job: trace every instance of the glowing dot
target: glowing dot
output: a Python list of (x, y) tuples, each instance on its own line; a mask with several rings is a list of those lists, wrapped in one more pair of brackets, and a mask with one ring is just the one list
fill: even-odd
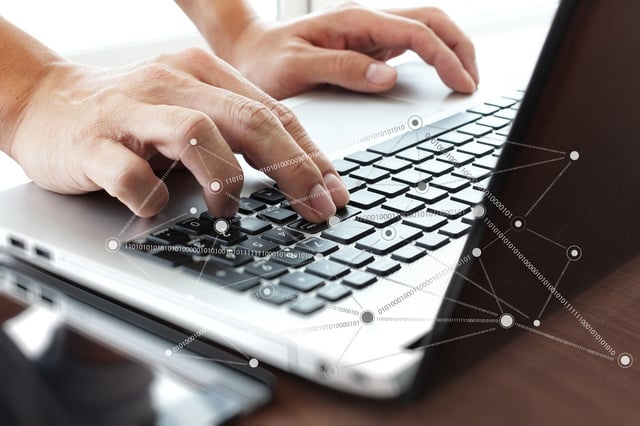
[(422, 118), (416, 115), (414, 115), (409, 118), (407, 122), (408, 125), (411, 130), (415, 130), (420, 128), (423, 126), (423, 122)]
[(472, 251), (472, 255), (477, 258), (481, 256), (482, 254), (482, 250), (479, 248), (474, 248)]
[(314, 255), (315, 262), (316, 261), (320, 261), (324, 259), (324, 256), (320, 253), (318, 253)]
[(541, 323), (539, 319), (538, 321), (537, 319), (533, 321), (534, 328), (535, 327), (539, 327)]
[(257, 368), (259, 365), (259, 361), (255, 358), (253, 358), (249, 360), (249, 366), (252, 368)]
[(507, 313), (500, 315), (499, 322), (500, 326), (506, 329), (511, 328), (514, 324), (515, 323), (513, 315)]
[(115, 252), (119, 251), (120, 247), (120, 241), (116, 238), (109, 238), (106, 243), (106, 247), (108, 251)]
[(626, 353), (623, 353), (619, 355), (618, 359), (618, 363), (622, 368), (626, 368), (630, 367), (633, 363), (633, 358), (630, 354)]
[(189, 211), (191, 212), (189, 213), (193, 215), (197, 214), (198, 211), (196, 207), (192, 207)]
[(217, 233), (222, 234), (226, 233), (229, 230), (230, 226), (229, 222), (223, 219), (219, 219), (214, 222), (214, 228)]
[(361, 322), (365, 325), (369, 325), (373, 323), (375, 319), (375, 316), (372, 311), (366, 310), (361, 313), (360, 318)]
[(192, 146), (196, 146), (197, 144), (197, 140), (194, 138), (193, 137), (190, 141), (190, 145)]
[(172, 356), (172, 352), (171, 349), (167, 349), (166, 351), (165, 349), (165, 356), (168, 357)]
[(221, 181), (214, 179), (209, 184), (209, 189), (214, 193), (219, 193), (222, 189), (223, 186)]
[(485, 216), (486, 212), (486, 210), (484, 206), (480, 204), (477, 205), (472, 208), (473, 215), (477, 218), (481, 218)]
[(429, 187), (428, 183), (426, 182), (419, 182), (417, 186), (417, 190), (420, 192), (424, 192), (428, 191)]
[(580, 157), (580, 156), (579, 152), (575, 151), (572, 151), (569, 156), (572, 161), (577, 161)]

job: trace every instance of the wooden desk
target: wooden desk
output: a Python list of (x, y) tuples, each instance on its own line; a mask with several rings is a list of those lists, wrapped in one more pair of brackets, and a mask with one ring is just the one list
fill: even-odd
[[(639, 425), (640, 419), (640, 255), (571, 301), (618, 353), (626, 352), (633, 355), (635, 361), (630, 368), (621, 368), (618, 364), (528, 332), (521, 334), (462, 373), (443, 383), (413, 404), (383, 403), (342, 395), (281, 372), (276, 373), (279, 381), (273, 403), (235, 424), (240, 425), (280, 426), (325, 425), (492, 425)], [(566, 311), (557, 309), (545, 321), (539, 330), (597, 350), (597, 344), (582, 326)], [(469, 349), (473, 350), (473, 342), (469, 340)]]

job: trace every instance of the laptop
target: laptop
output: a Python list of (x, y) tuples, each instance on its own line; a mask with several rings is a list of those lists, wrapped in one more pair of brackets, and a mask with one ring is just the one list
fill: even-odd
[[(348, 207), (324, 224), (305, 223), (291, 208), (273, 183), (255, 172), (246, 180), (238, 217), (230, 222), (213, 218), (205, 210), (198, 185), (188, 172), (171, 172), (166, 181), (171, 193), (171, 204), (155, 218), (140, 219), (102, 192), (81, 196), (60, 196), (28, 184), (0, 193), (0, 249), (19, 261), (61, 278), (84, 291), (188, 331), (229, 348), (248, 364), (269, 364), (338, 390), (368, 397), (393, 398), (420, 389), (434, 375), (433, 353), (451, 343), (467, 353), (506, 330), (543, 331), (545, 315), (553, 309), (567, 309), (592, 340), (590, 349), (608, 362), (618, 359), (610, 342), (588, 323), (588, 314), (576, 311), (569, 298), (637, 253), (639, 230), (633, 226), (640, 179), (634, 175), (640, 153), (635, 102), (639, 97), (640, 60), (630, 52), (640, 51), (640, 40), (635, 35), (640, 3), (622, 0), (563, 0), (559, 9), (526, 93), (505, 88), (505, 95), (459, 109), (425, 116), (416, 103), (388, 102), (378, 105), (365, 95), (338, 95), (352, 100), (351, 108), (373, 103), (379, 117), (397, 116), (399, 129), (377, 130), (375, 114), (327, 121), (310, 102), (293, 108), (311, 128), (323, 128), (340, 148), (330, 152), (353, 197)], [(346, 124), (362, 136), (350, 144), (339, 127)], [(39, 286), (26, 289), (36, 298), (41, 297)]]

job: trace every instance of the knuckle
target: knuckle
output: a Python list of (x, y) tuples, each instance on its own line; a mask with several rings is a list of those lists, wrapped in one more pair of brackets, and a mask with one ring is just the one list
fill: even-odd
[(141, 67), (138, 71), (144, 81), (170, 81), (174, 79), (177, 75), (170, 65), (160, 62), (152, 62), (146, 64)]
[(211, 63), (213, 56), (209, 52), (204, 49), (200, 47), (191, 47), (182, 51), (182, 55), (184, 59), (187, 63)]
[(215, 128), (215, 124), (213, 122), (205, 113), (198, 111), (192, 111), (181, 115), (178, 119), (174, 127), (174, 136), (179, 141), (188, 141), (192, 138), (196, 138), (206, 132)]
[(428, 14), (432, 15), (432, 17), (436, 18), (449, 20), (450, 19), (448, 15), (441, 9), (436, 7), (429, 7), (427, 8)]
[(278, 126), (278, 119), (270, 109), (260, 102), (245, 98), (237, 104), (236, 115), (237, 117), (236, 121), (244, 128), (250, 131), (262, 131), (267, 132)]

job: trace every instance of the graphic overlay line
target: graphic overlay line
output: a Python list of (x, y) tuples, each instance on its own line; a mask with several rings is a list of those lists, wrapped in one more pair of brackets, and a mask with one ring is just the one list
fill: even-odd
[(566, 171), (571, 165), (573, 163), (568, 163), (556, 177), (547, 188), (543, 193), (530, 208), (525, 215), (525, 219), (530, 214), (537, 205), (546, 195), (559, 179)]

